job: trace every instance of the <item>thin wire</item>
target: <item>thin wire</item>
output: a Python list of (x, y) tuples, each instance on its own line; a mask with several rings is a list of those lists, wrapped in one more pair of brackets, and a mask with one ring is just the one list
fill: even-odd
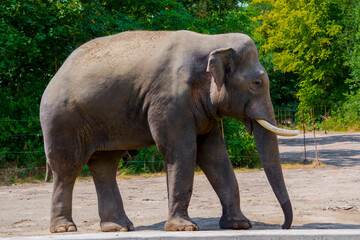
[(27, 168), (0, 168), (0, 171), (16, 171), (23, 170), (38, 169), (46, 169), (46, 167), (31, 167)]
[(44, 153), (44, 151), (24, 151), (22, 152), (0, 152), (0, 154), (27, 154), (40, 153)]
[(24, 119), (18, 119), (14, 120), (10, 119), (0, 119), (0, 122), (41, 122), (38, 120)]
[(6, 135), (2, 137), (11, 137), (26, 136), (35, 136), (42, 137), (44, 136), (40, 133), (35, 133), (31, 134), (20, 134)]

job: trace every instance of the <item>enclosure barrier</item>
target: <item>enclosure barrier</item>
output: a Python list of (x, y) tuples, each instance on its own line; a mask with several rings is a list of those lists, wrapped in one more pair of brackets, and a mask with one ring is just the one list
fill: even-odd
[[(4, 123), (9, 126), (9, 123), (31, 123), (37, 125), (38, 133), (28, 132), (26, 126), (22, 126), (23, 132), (18, 133), (18, 130), (8, 131), (0, 137), (0, 182), (4, 181), (5, 175), (8, 179), (14, 176), (31, 175), (45, 175), (46, 170), (45, 163), (46, 162), (43, 147), (43, 136), (41, 132), (39, 120), (25, 119), (19, 119), (15, 120), (11, 119), (0, 119), (0, 130), (4, 127)], [(315, 114), (315, 107), (302, 112), (300, 120), (299, 117), (299, 113), (297, 108), (279, 107), (274, 107), (276, 123), (278, 126), (292, 128), (302, 128), (304, 140), (304, 159), (295, 159), (296, 162), (309, 163), (309, 160), (307, 156), (305, 133), (308, 131), (312, 131), (316, 152), (315, 160), (318, 164), (319, 158), (316, 145), (316, 134), (315, 127), (319, 122), (324, 122), (322, 131), (326, 134), (328, 132), (325, 121), (327, 117), (326, 106), (317, 109), (323, 109), (323, 115)], [(144, 164), (164, 164), (163, 160), (136, 160), (129, 158), (128, 161), (124, 161), (125, 167), (129, 162), (133, 163)], [(4, 146), (7, 142), (11, 143), (14, 138), (17, 141), (23, 141), (24, 149), (20, 151), (11, 150), (11, 146)], [(32, 159), (37, 159), (35, 166), (27, 167), (15, 166), (18, 159), (28, 159), (29, 162)], [(33, 149), (26, 147), (27, 142), (36, 140), (41, 144), (41, 149)], [(234, 157), (252, 159), (258, 158), (258, 156), (237, 155)], [(13, 164), (6, 163), (5, 159), (14, 159)], [(222, 134), (224, 138), (223, 125), (221, 121)], [(313, 117), (317, 115), (318, 118)], [(38, 161), (39, 158), (43, 160)], [(10, 134), (9, 132), (14, 132)]]

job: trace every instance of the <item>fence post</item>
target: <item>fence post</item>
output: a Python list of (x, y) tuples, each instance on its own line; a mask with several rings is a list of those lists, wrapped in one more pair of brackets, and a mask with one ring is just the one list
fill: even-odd
[(305, 133), (306, 133), (305, 126), (304, 114), (304, 110), (302, 110), (302, 114), (303, 126), (303, 130), (304, 146), (304, 156), (305, 156), (304, 160), (304, 164), (308, 163), (307, 162), (306, 150), (306, 146)]
[(325, 110), (324, 123), (324, 134), (327, 134), (326, 128), (326, 124), (327, 114), (326, 107), (325, 105)]
[(55, 65), (55, 73), (56, 73), (58, 69), (57, 64), (57, 58), (56, 55), (54, 60), (56, 61), (54, 61)]
[(287, 111), (288, 113), (286, 121), (287, 122), (287, 126), (290, 126), (290, 117), (289, 119), (290, 114), (290, 110), (288, 107)]
[(313, 128), (314, 142), (316, 156), (315, 161), (316, 165), (319, 165), (318, 153), (317, 149), (316, 138), (315, 133), (314, 118), (314, 106), (313, 109), (310, 110), (311, 114)]
[(224, 129), (223, 125), (223, 121), (221, 118), (221, 122), (222, 134), (223, 139), (225, 140), (224, 135)]

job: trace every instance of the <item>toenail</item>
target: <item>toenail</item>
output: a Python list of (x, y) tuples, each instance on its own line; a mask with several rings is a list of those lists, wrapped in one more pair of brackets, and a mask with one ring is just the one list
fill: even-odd
[(234, 228), (232, 229), (238, 229), (239, 227), (238, 223), (236, 222), (234, 222), (232, 227)]
[(250, 227), (249, 223), (244, 223), (242, 226), (243, 229), (249, 229)]
[(76, 227), (74, 226), (69, 226), (68, 228), (68, 232), (73, 232), (77, 231)]
[(183, 230), (186, 231), (193, 231), (193, 226), (188, 226)]
[(56, 230), (56, 232), (66, 232), (66, 228), (62, 226), (63, 227), (58, 227)]

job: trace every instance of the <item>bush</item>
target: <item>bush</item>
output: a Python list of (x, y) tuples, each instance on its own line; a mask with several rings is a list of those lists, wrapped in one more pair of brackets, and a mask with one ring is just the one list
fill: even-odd
[[(45, 172), (45, 157), (43, 151), (43, 142), (39, 120), (39, 105), (42, 94), (47, 84), (66, 58), (72, 51), (85, 42), (100, 36), (108, 35), (123, 31), (140, 29), (145, 30), (167, 30), (186, 29), (206, 33), (235, 32), (240, 31), (250, 33), (254, 28), (251, 16), (246, 7), (240, 7), (237, 2), (232, 0), (222, 1), (216, 1), (218, 7), (214, 8), (211, 0), (204, 5), (194, 1), (156, 0), (110, 1), (96, 0), (92, 1), (66, 0), (43, 1), (35, 0), (3, 0), (0, 10), (0, 126), (0, 168), (29, 168)], [(123, 163), (129, 173), (163, 171), (161, 156), (154, 147), (145, 149), (139, 150), (133, 162)], [(16, 174), (21, 178), (29, 172), (24, 170)], [(88, 170), (84, 167), (83, 174), (87, 174)], [(43, 174), (38, 175), (42, 178)]]
[[(236, 167), (241, 167), (256, 168), (261, 166), (253, 136), (249, 135), (246, 131), (242, 123), (233, 119), (224, 119), (223, 121), (225, 136), (225, 140), (230, 158), (233, 166)], [(141, 149), (137, 151), (131, 151), (120, 161), (119, 166), (122, 174), (128, 174), (151, 173), (164, 171), (164, 162), (161, 153), (157, 150), (156, 146), (152, 146), (152, 147)]]
[(230, 158), (233, 166), (236, 167), (241, 167), (256, 168), (261, 166), (261, 164), (256, 147), (253, 136), (248, 134), (243, 124), (239, 120), (225, 118), (223, 121), (225, 137), (225, 140)]
[(0, 130), (3, 134), (0, 135), (0, 169), (7, 168), (35, 168), (44, 167), (45, 163), (45, 158), (44, 154), (42, 134), (38, 120), (14, 120), (4, 119), (0, 121)]
[(125, 157), (121, 160), (119, 164), (119, 168), (122, 174), (130, 174), (151, 173), (160, 172), (164, 171), (164, 162), (161, 153), (157, 149), (155, 145), (150, 147), (137, 150), (133, 150), (129, 151)]
[(347, 96), (348, 97), (347, 101), (334, 111), (331, 113), (332, 117), (329, 117), (326, 122), (326, 126), (330, 129), (336, 131), (360, 131), (360, 90), (357, 91), (357, 92)]

